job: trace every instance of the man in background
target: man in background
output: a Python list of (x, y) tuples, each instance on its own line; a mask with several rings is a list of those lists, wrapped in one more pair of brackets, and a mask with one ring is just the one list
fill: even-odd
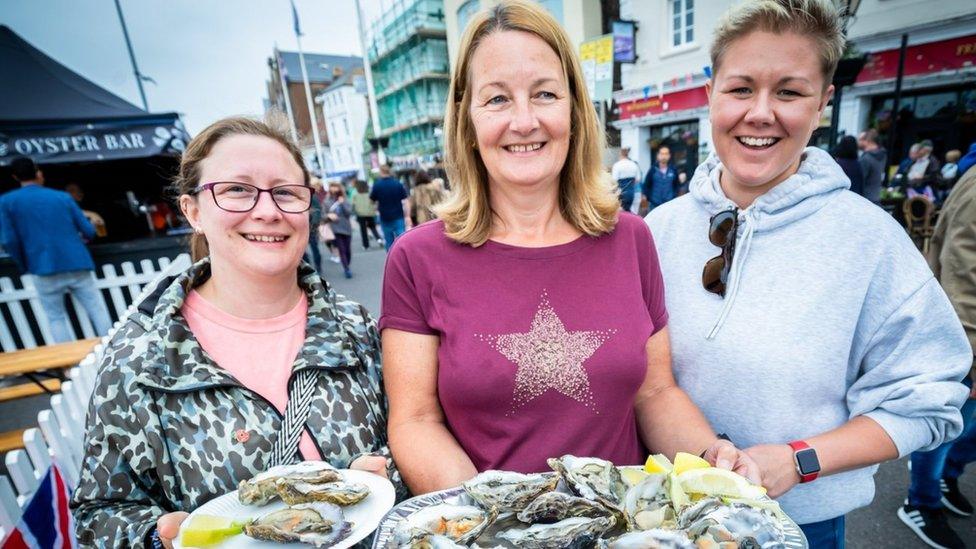
[(657, 150), (656, 163), (648, 171), (644, 178), (643, 192), (647, 199), (650, 210), (675, 198), (677, 194), (679, 183), (678, 174), (675, 168), (670, 163), (671, 158), (670, 147), (662, 146)]
[(887, 167), (887, 152), (878, 142), (878, 132), (874, 129), (868, 129), (860, 134), (858, 138), (858, 146), (862, 153), (858, 159), (864, 175), (863, 182), (863, 196), (875, 204), (880, 204), (880, 194)]
[(75, 339), (65, 307), (64, 293), (72, 294), (85, 309), (98, 336), (106, 334), (112, 325), (101, 295), (95, 285), (94, 262), (82, 239), (94, 239), (96, 231), (71, 196), (65, 192), (45, 188), (43, 173), (30, 158), (18, 157), (11, 162), (12, 174), (22, 187), (0, 197), (0, 241), (20, 270), (33, 275), (41, 306), (47, 317), (54, 342), (65, 342)]
[(641, 172), (639, 165), (629, 157), (630, 147), (622, 147), (620, 150), (620, 158), (613, 164), (611, 172), (614, 180), (618, 186), (622, 211), (630, 212), (634, 201), (636, 184), (640, 180)]
[(389, 165), (385, 164), (380, 167), (380, 177), (374, 183), (369, 197), (378, 204), (381, 228), (384, 236), (386, 250), (389, 251), (395, 239), (402, 235), (410, 225), (408, 212), (410, 211), (408, 199), (409, 195), (406, 189), (400, 181), (392, 175)]

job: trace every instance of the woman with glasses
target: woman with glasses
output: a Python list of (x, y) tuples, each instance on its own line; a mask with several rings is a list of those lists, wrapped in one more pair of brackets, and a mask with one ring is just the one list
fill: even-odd
[(886, 212), (848, 190), (848, 178), (826, 151), (806, 146), (833, 91), (831, 79), (845, 45), (834, 7), (825, 0), (753, 0), (736, 5), (717, 26), (711, 51), (713, 77), (707, 86), (714, 153), (695, 171), (688, 194), (654, 210), (647, 218), (661, 259), (669, 311), (672, 354), (676, 379), (713, 425), (754, 458), (762, 470), (763, 484), (807, 533), (811, 547), (842, 547), (844, 514), (872, 501), (874, 465), (957, 436), (961, 426), (959, 408), (969, 391), (959, 382), (972, 364), (972, 353), (950, 303), (902, 228)]
[(390, 251), (384, 278), (382, 328), (384, 366), (390, 403), (390, 445), (404, 478), (415, 494), (454, 486), (489, 468), (530, 472), (549, 470), (546, 459), (569, 454), (600, 457), (621, 465), (643, 463), (649, 450), (672, 456), (679, 451), (703, 454), (713, 463), (749, 474), (751, 462), (732, 445), (717, 436), (672, 378), (661, 278), (650, 232), (640, 219), (620, 211), (615, 186), (601, 164), (602, 136), (574, 49), (561, 26), (537, 3), (507, 0), (473, 18), (464, 35), (450, 89), (445, 126), (446, 159), (454, 195), (436, 208), (439, 218), (407, 232)]
[(90, 405), (81, 477), (72, 502), (80, 542), (101, 547), (169, 547), (187, 513), (218, 496), (235, 490), (239, 483), (275, 465), (322, 459), (337, 467), (363, 469), (398, 480), (386, 448), (386, 415), (379, 363), (379, 342), (377, 328), (363, 307), (337, 295), (302, 259), (308, 240), (311, 187), (300, 151), (278, 126), (244, 118), (230, 118), (216, 122), (198, 135), (185, 150), (175, 185), (181, 209), (194, 230), (191, 246), (195, 263), (188, 271), (159, 285), (107, 344)]

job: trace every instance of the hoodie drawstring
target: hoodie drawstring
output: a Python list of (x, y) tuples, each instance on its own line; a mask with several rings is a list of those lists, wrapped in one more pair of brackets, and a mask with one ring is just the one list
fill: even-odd
[(741, 245), (737, 245), (738, 250), (735, 251), (730, 272), (731, 281), (729, 281), (722, 311), (706, 338), (708, 340), (713, 340), (723, 325), (730, 312), (736, 298), (742, 272), (751, 247), (751, 243), (754, 232), (754, 222), (750, 222), (747, 215), (744, 230), (740, 241)]

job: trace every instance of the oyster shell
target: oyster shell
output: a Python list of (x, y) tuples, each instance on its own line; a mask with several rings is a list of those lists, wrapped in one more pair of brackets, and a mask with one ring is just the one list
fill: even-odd
[(682, 512), (679, 518), (679, 524), (700, 547), (717, 547), (722, 543), (735, 543), (740, 549), (771, 549), (785, 547), (785, 537), (779, 522), (771, 511), (740, 504), (727, 504), (716, 498), (709, 498), (699, 502)]
[(677, 525), (676, 514), (671, 502), (669, 486), (671, 481), (668, 474), (653, 474), (646, 477), (639, 483), (628, 489), (623, 498), (623, 510), (631, 529), (642, 530), (647, 530), (659, 528), (673, 528)]
[(486, 511), (476, 506), (444, 504), (440, 504), (423, 509), (403, 520), (396, 526), (395, 535), (399, 546), (407, 546), (433, 534), (446, 537), (459, 544), (466, 545), (473, 541), (494, 522), (498, 513), (494, 507)]
[(287, 479), (297, 482), (305, 482), (315, 484), (338, 481), (342, 479), (341, 474), (333, 467), (324, 461), (306, 461), (297, 464), (276, 466), (248, 480), (240, 481), (238, 488), (238, 497), (241, 503), (247, 505), (264, 505), (278, 496), (276, 482), (280, 479)]
[(532, 524), (557, 522), (572, 517), (593, 517), (608, 516), (613, 513), (604, 506), (596, 502), (561, 492), (547, 492), (539, 496), (517, 514), (517, 518), (523, 522)]
[(566, 455), (556, 459), (552, 458), (548, 460), (549, 466), (560, 474), (572, 491), (581, 497), (592, 500), (598, 501), (619, 511), (621, 501), (627, 489), (618, 469), (608, 461), (597, 458), (583, 457), (583, 458), (570, 455)]
[(353, 505), (365, 499), (370, 493), (368, 486), (359, 483), (335, 482), (316, 484), (305, 482), (295, 482), (288, 478), (279, 478), (276, 483), (277, 493), (286, 504), (291, 505), (321, 501), (332, 503), (343, 506)]
[(691, 542), (685, 534), (679, 531), (673, 531), (657, 529), (625, 534), (611, 540), (602, 540), (599, 545), (600, 549), (695, 549), (695, 545)]
[(439, 535), (425, 535), (410, 542), (398, 546), (398, 549), (467, 549), (467, 545), (461, 545), (447, 537)]
[(536, 524), (524, 529), (512, 529), (499, 533), (496, 537), (508, 541), (517, 547), (527, 549), (539, 549), (580, 548), (592, 546), (596, 539), (614, 526), (616, 521), (613, 517), (574, 517), (550, 524)]
[(482, 473), (462, 484), (465, 491), (484, 508), (497, 508), (499, 512), (516, 512), (523, 509), (541, 494), (553, 491), (558, 483), (559, 477), (555, 475), (531, 474), (490, 470)]
[(345, 521), (341, 509), (333, 504), (320, 502), (297, 505), (265, 515), (244, 527), (245, 535), (258, 540), (280, 542), (299, 542), (321, 547), (327, 547), (335, 544), (348, 536), (352, 529), (352, 523)]

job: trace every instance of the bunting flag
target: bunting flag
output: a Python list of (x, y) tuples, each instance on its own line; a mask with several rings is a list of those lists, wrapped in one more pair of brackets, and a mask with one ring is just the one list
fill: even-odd
[(0, 545), (0, 549), (75, 549), (77, 546), (74, 523), (69, 507), (70, 496), (68, 488), (60, 471), (56, 465), (52, 465), (24, 509), (21, 517), (15, 528), (7, 535)]
[(294, 3), (294, 0), (290, 0), (292, 10), (294, 30), (297, 37), (303, 36), (300, 26), (298, 13)]

